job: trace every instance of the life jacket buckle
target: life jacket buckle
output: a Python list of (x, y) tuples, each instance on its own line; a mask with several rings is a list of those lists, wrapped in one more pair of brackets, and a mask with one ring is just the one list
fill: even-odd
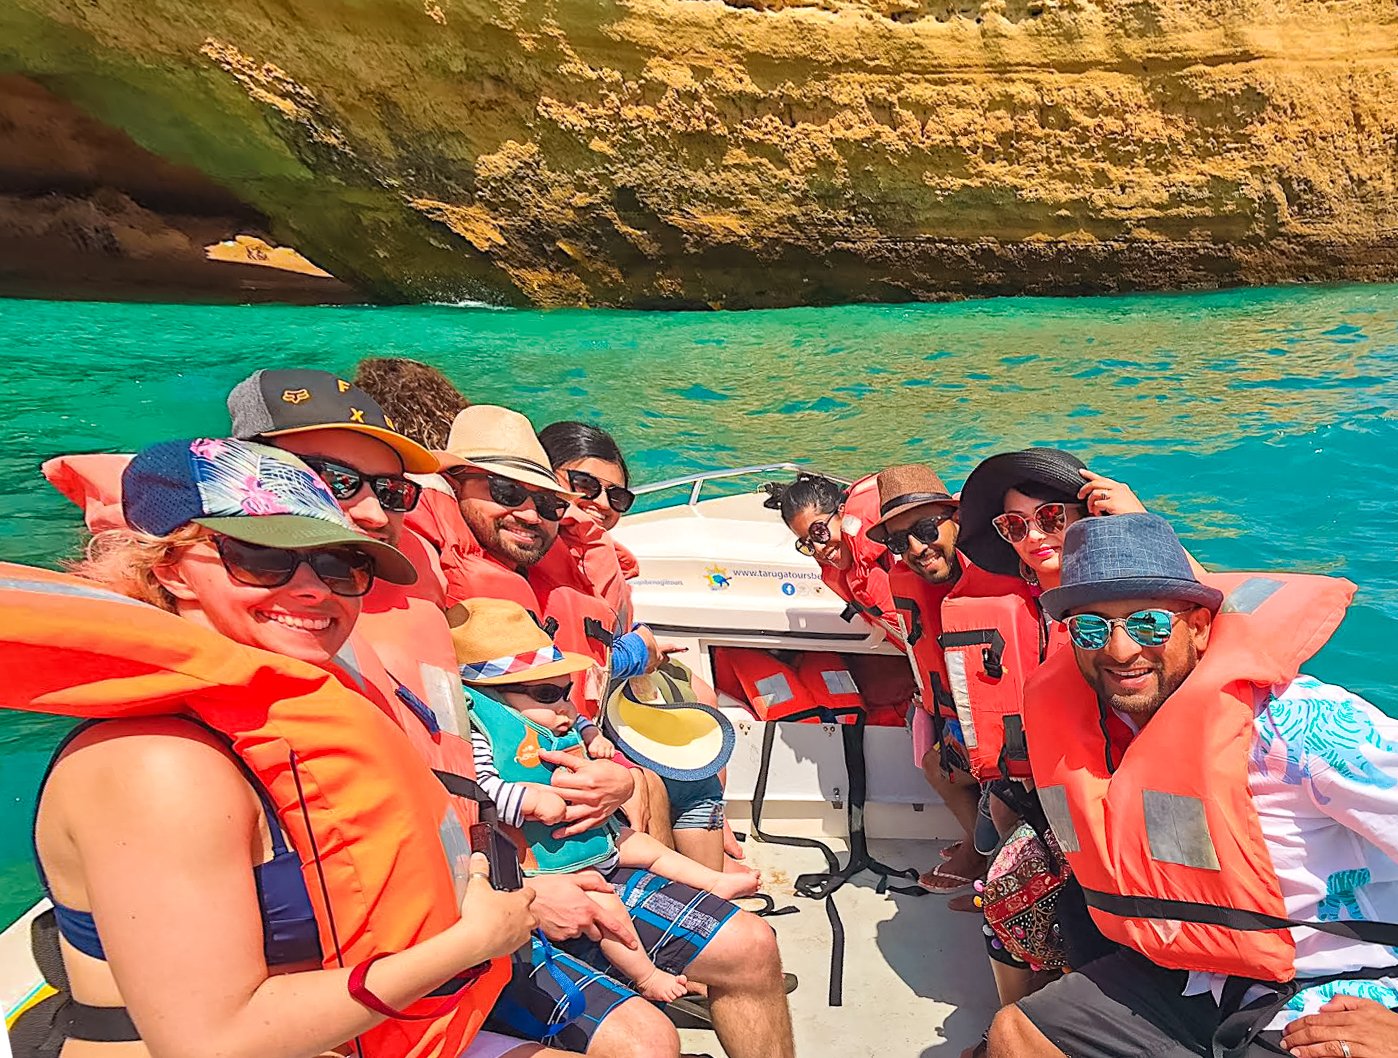
[(982, 652), (982, 664), (985, 675), (992, 679), (998, 680), (1004, 677), (1004, 669), (999, 652), (993, 646), (986, 646)]

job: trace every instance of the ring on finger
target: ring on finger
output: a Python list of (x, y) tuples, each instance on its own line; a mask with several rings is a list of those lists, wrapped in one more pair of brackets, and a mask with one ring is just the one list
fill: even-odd
[(1342, 1058), (1352, 1058), (1351, 1050), (1349, 1045), (1346, 1041), (1340, 1040), (1339, 1042), (1342, 1054)]

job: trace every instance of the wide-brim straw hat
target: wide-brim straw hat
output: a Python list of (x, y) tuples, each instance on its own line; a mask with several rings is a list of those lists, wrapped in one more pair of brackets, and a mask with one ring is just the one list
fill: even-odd
[(880, 518), (869, 527), (867, 534), (875, 543), (884, 543), (886, 536), (885, 523), (911, 509), (933, 504), (957, 507), (960, 501), (949, 492), (943, 481), (931, 468), (921, 464), (907, 464), (887, 468), (877, 475), (880, 505)]
[(1049, 448), (1032, 448), (995, 455), (981, 462), (968, 477), (961, 491), (960, 524), (957, 547), (979, 567), (992, 572), (1015, 576), (1020, 575), (1021, 560), (1014, 548), (997, 533), (992, 523), (1004, 510), (1004, 497), (1009, 489), (1025, 482), (1033, 482), (1075, 498), (1086, 482), (1079, 472), (1086, 464), (1069, 452)]
[(526, 682), (586, 671), (595, 663), (588, 656), (560, 651), (549, 635), (523, 606), (508, 599), (475, 598), (454, 605), (446, 611), (461, 678), (466, 683), (483, 686)]
[(580, 495), (561, 485), (555, 476), (547, 456), (530, 421), (521, 413), (495, 405), (474, 405), (461, 411), (453, 421), (446, 449), (433, 452), (443, 471), (464, 467), (508, 478), (566, 496)]
[(672, 659), (654, 673), (625, 680), (604, 705), (603, 728), (629, 760), (669, 780), (694, 781), (714, 776), (728, 763), (735, 745), (735, 731), (730, 721), (718, 710), (695, 700), (689, 669)]

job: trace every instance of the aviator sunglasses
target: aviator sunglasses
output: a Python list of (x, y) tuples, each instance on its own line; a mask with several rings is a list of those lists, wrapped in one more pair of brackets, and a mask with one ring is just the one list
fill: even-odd
[(953, 514), (945, 513), (920, 519), (907, 529), (887, 532), (883, 541), (886, 548), (892, 553), (901, 556), (910, 549), (910, 538), (914, 538), (926, 545), (932, 545), (938, 538), (942, 525), (953, 518)]
[(330, 592), (343, 597), (360, 597), (367, 593), (375, 581), (374, 560), (370, 555), (356, 548), (344, 546), (297, 550), (255, 545), (217, 534), (214, 542), (224, 568), (233, 580), (249, 586), (271, 588), (284, 586), (291, 581), (300, 565), (307, 564)]
[(797, 537), (794, 545), (798, 553), (809, 557), (814, 555), (817, 546), (828, 544), (832, 537), (830, 522), (838, 512), (833, 512), (823, 520), (811, 523), (806, 537)]
[(514, 693), (522, 694), (541, 704), (548, 705), (555, 704), (567, 698), (572, 692), (573, 685), (571, 681), (565, 685), (547, 684), (526, 685), (520, 684), (502, 688)]
[(1068, 616), (1065, 621), (1072, 642), (1082, 650), (1099, 650), (1107, 646), (1115, 626), (1121, 626), (1135, 643), (1144, 647), (1160, 647), (1169, 640), (1173, 622), (1182, 613), (1161, 609), (1148, 609), (1135, 612), (1123, 618), (1107, 618), (1094, 614), (1076, 614)]
[(596, 500), (605, 492), (608, 504), (612, 510), (618, 514), (625, 514), (634, 503), (636, 497), (634, 492), (620, 485), (604, 485), (601, 480), (591, 473), (578, 470), (568, 470), (566, 473), (570, 488), (590, 500)]
[(1062, 532), (1067, 522), (1067, 505), (1061, 502), (1048, 502), (1037, 506), (1028, 518), (1018, 513), (1006, 512), (992, 519), (992, 524), (998, 534), (1007, 542), (1012, 544), (1021, 542), (1027, 537), (1032, 523), (1045, 535), (1054, 535)]
[(320, 458), (302, 457), (302, 461), (316, 472), (338, 502), (349, 502), (367, 484), (384, 510), (395, 513), (411, 512), (416, 506), (421, 496), (421, 486), (405, 477), (394, 475), (367, 475), (354, 468)]

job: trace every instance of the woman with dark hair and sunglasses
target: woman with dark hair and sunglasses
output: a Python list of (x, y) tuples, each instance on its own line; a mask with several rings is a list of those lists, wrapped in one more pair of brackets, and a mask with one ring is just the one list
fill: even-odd
[[(629, 489), (629, 470), (615, 438), (598, 426), (574, 421), (552, 423), (538, 434), (561, 485), (577, 494), (572, 503), (604, 532), (589, 532), (586, 527), (565, 524), (558, 538), (595, 589), (617, 611), (625, 627), (633, 620), (629, 581), (640, 573), (636, 558), (609, 534), (633, 504), (636, 496)], [(638, 769), (645, 778), (646, 803), (636, 808), (648, 817), (646, 831), (703, 865), (722, 870), (725, 853), (741, 860), (742, 852), (724, 818), (722, 777), (693, 781), (663, 779), (646, 769)], [(613, 644), (611, 675), (614, 682), (650, 672), (678, 649), (658, 642), (646, 626), (637, 625)], [(706, 704), (716, 705), (716, 695), (695, 677), (690, 681)]]
[[(119, 601), (134, 628), (150, 622), (132, 602), (166, 611), (201, 629), (196, 649), (168, 632), (148, 648), (128, 643), (108, 674), (96, 649), (74, 655), (75, 703), (102, 699), (101, 722), (80, 725), (58, 749), (40, 793), (33, 840), (61, 945), (67, 1058), (97, 1053), (169, 1055), (194, 1050), (269, 1058), (312, 1058), (354, 1039), (464, 971), (516, 950), (535, 924), (530, 895), (492, 890), (484, 857), (472, 857), (459, 919), (449, 877), (443, 892), (427, 871), (408, 878), (422, 909), (447, 899), (431, 938), (348, 969), (323, 970), (325, 937), (303, 865), (338, 853), (314, 842), (313, 808), (305, 807), (312, 841), (291, 847), (289, 808), (273, 809), (274, 758), (254, 751), (271, 716), (300, 783), (296, 749), (318, 753), (316, 740), (352, 732), (383, 747), (383, 766), (364, 757), (354, 767), (364, 783), (384, 782), (384, 804), (410, 806), (405, 784), (443, 796), (408, 744), (386, 745), (392, 730), (374, 705), (342, 690), (328, 674), (377, 578), (411, 584), (417, 573), (395, 547), (355, 532), (317, 475), (287, 452), (235, 440), (206, 439), (155, 445), (134, 457), (121, 475), (121, 527), (99, 532), (72, 570), (80, 578), (52, 590), (75, 600)], [(240, 705), (236, 739), (180, 712), (180, 687), (221, 687)], [(472, 1058), (514, 1058), (557, 1053), (484, 1033), (465, 1049)], [(318, 686), (337, 689), (335, 717), (316, 717), (316, 737), (284, 702), (316, 694)], [(346, 814), (335, 833), (367, 865), (384, 841)], [(386, 915), (407, 915), (404, 889), (377, 892)], [(332, 866), (320, 898), (334, 910), (344, 879)], [(411, 861), (423, 838), (398, 836), (393, 854)], [(352, 799), (326, 800), (326, 785), (308, 794), (320, 813)], [(452, 865), (445, 843), (431, 837), (427, 856)], [(438, 819), (423, 818), (423, 834), (438, 834)], [(332, 779), (328, 764), (312, 768), (319, 781)], [(72, 650), (83, 651), (82, 630), (74, 628)], [(396, 1053), (366, 1042), (365, 1055)]]
[(877, 474), (868, 475), (848, 486), (824, 476), (801, 472), (791, 484), (769, 483), (766, 506), (779, 511), (785, 523), (795, 536), (795, 549), (802, 554), (816, 559), (824, 584), (850, 607), (848, 617), (858, 613), (866, 623), (879, 630), (897, 647), (905, 649), (906, 630), (894, 604), (889, 577), (896, 559), (882, 543), (871, 538), (868, 531), (881, 518)]

